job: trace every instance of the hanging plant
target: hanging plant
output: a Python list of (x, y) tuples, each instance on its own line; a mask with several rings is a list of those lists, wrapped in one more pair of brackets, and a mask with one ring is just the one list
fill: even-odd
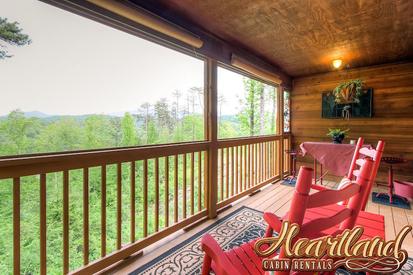
[(363, 84), (362, 80), (358, 79), (354, 80), (351, 80), (347, 82), (344, 82), (338, 85), (333, 91), (333, 93), (335, 97), (335, 102), (340, 104), (359, 103), (361, 99), (359, 99), (362, 94), (363, 88)]

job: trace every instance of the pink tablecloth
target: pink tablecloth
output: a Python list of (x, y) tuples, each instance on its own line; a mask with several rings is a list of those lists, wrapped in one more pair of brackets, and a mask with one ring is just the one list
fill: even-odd
[(332, 174), (339, 176), (345, 176), (349, 169), (354, 152), (356, 146), (351, 144), (337, 144), (325, 142), (305, 142), (300, 145), (303, 155), (307, 154), (307, 153), (317, 160), (326, 169)]

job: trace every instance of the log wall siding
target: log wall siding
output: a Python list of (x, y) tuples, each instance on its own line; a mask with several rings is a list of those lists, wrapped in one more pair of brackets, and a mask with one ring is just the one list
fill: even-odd
[[(350, 128), (349, 137), (345, 139), (346, 144), (351, 139), (356, 139), (360, 136), (365, 137), (365, 143), (375, 144), (379, 138), (384, 139), (386, 143), (384, 155), (391, 155), (403, 157), (411, 160), (407, 165), (395, 167), (395, 179), (413, 180), (413, 62), (381, 65), (315, 75), (294, 79), (293, 83), (291, 119), (293, 139), (293, 147), (297, 148), (302, 141), (327, 141), (331, 140), (326, 135), (328, 128)], [(331, 90), (342, 81), (359, 78), (365, 81), (366, 86), (373, 88), (373, 107), (374, 113), (372, 118), (353, 118), (349, 120), (335, 119), (321, 119), (321, 96), (322, 92)], [(387, 182), (387, 166), (382, 164), (378, 178), (378, 182)], [(299, 164), (312, 165), (311, 157), (299, 158)]]

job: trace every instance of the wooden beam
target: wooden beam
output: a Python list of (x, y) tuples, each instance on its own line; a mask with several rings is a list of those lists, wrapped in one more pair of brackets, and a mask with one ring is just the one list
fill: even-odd
[(217, 64), (215, 60), (207, 59), (206, 66), (206, 73), (205, 77), (206, 85), (206, 100), (205, 109), (207, 113), (206, 128), (206, 137), (210, 143), (209, 149), (206, 155), (207, 156), (208, 170), (206, 170), (208, 180), (207, 181), (208, 188), (207, 189), (207, 202), (208, 218), (215, 218), (217, 215), (217, 190), (218, 168), (218, 153), (217, 130), (218, 119), (217, 116)]
[(201, 48), (204, 42), (197, 36), (180, 27), (175, 25), (172, 23), (141, 8), (116, 1), (110, 0), (87, 0), (87, 1), (107, 10), (144, 26), (171, 37), (191, 46), (197, 48)]
[(284, 112), (283, 107), (284, 109), (283, 100), (283, 94), (284, 88), (281, 84), (278, 88), (277, 98), (278, 106), (278, 112), (277, 123), (278, 127), (277, 132), (280, 136), (281, 134), (281, 139), (279, 141), (279, 145), (278, 149), (279, 149), (278, 153), (278, 157), (279, 173), (282, 180), (284, 173), (284, 142), (283, 138), (284, 124), (284, 118), (283, 114)]
[(231, 61), (231, 65), (232, 65), (247, 72), (252, 74), (262, 79), (277, 85), (281, 84), (282, 81), (279, 76), (275, 74), (265, 70), (247, 60), (236, 55), (232, 54)]

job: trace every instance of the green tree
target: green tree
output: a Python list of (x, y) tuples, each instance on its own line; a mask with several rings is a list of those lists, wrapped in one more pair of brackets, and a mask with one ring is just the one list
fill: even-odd
[(243, 133), (251, 136), (259, 134), (262, 130), (263, 117), (263, 113), (264, 109), (262, 105), (263, 101), (264, 86), (261, 82), (247, 78), (243, 79), (244, 84), (245, 100), (241, 102), (243, 105), (242, 109), (237, 116), (240, 122), (241, 130)]
[(163, 129), (168, 129), (166, 130), (172, 131), (174, 125), (173, 124), (173, 119), (169, 110), (168, 101), (164, 98), (162, 98), (155, 103), (154, 107), (155, 113), (155, 117), (157, 121), (158, 126)]
[(16, 46), (20, 46), (27, 45), (31, 43), (31, 41), (28, 35), (22, 33), (23, 30), (19, 27), (17, 22), (8, 22), (8, 19), (0, 17), (0, 59), (7, 58), (13, 56), (8, 53), (6, 44)]
[(141, 117), (143, 121), (143, 129), (142, 134), (144, 142), (144, 144), (149, 144), (149, 140), (148, 136), (149, 130), (149, 125), (152, 118), (150, 111), (151, 105), (147, 102), (141, 105), (139, 109), (138, 117)]
[(0, 155), (10, 155), (23, 154), (33, 152), (34, 148), (32, 146), (33, 139), (34, 139), (40, 129), (40, 125), (36, 118), (25, 118), (24, 113), (19, 110), (14, 110), (9, 114), (5, 120), (1, 122), (0, 127)]
[(124, 116), (121, 123), (122, 133), (122, 139), (121, 144), (124, 146), (130, 146), (137, 145), (138, 141), (138, 139), (136, 125), (134, 117), (129, 113), (127, 111)]
[(42, 152), (49, 152), (70, 151), (74, 150), (83, 149), (81, 146), (83, 142), (82, 137), (82, 132), (81, 127), (79, 122), (72, 118), (62, 118), (58, 120), (47, 125), (47, 126), (40, 134), (37, 138), (36, 142), (37, 146), (37, 151)]
[(84, 138), (85, 143), (83, 147), (87, 149), (91, 149), (108, 147), (112, 147), (116, 146), (116, 139), (114, 139), (116, 128), (115, 130), (110, 120), (107, 116), (99, 115), (91, 115), (86, 118), (84, 122), (84, 128), (85, 140)]

